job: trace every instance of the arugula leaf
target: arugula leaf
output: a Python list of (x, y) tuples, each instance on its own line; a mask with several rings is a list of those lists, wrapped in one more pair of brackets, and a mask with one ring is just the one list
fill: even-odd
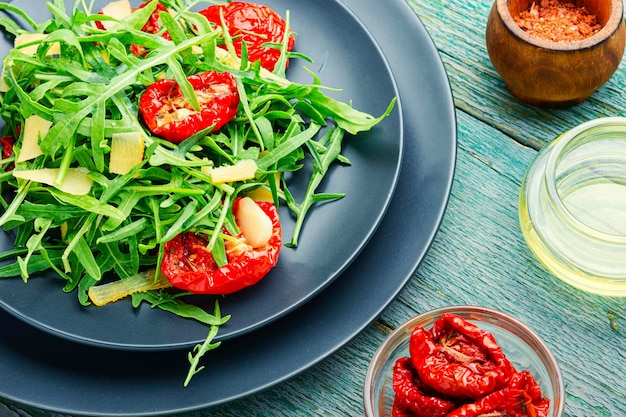
[(217, 301), (216, 302), (216, 309), (213, 315), (194, 305), (185, 303), (180, 300), (180, 295), (174, 295), (166, 293), (162, 291), (152, 291), (132, 294), (133, 304), (136, 308), (143, 301), (150, 303), (153, 307), (159, 308), (166, 311), (173, 312), (181, 317), (190, 318), (211, 326), (220, 326), (226, 323), (230, 319), (230, 315), (222, 317), (220, 313)]
[[(188, 353), (188, 359), (190, 366), (187, 376), (184, 382), (184, 387), (188, 386), (193, 376), (203, 370), (204, 366), (199, 365), (201, 358), (209, 351), (218, 348), (221, 344), (221, 342), (212, 342), (217, 335), (219, 329), (219, 325), (211, 325), (210, 330), (204, 342), (195, 346), (192, 351)], [(216, 300), (214, 311), (214, 316), (219, 317), (221, 316), (219, 305)]]

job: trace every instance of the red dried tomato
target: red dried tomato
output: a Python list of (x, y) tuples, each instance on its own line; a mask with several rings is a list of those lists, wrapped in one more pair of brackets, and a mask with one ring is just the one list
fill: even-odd
[(450, 397), (475, 399), (501, 388), (505, 385), (516, 370), (505, 356), (492, 334), (458, 316), (444, 313), (434, 324), (430, 331), (420, 327), (416, 328), (411, 335), (409, 347), (412, 361), (423, 382), (437, 391)]
[[(159, 15), (160, 12), (168, 12), (167, 8), (163, 5), (161, 3), (157, 3), (156, 8), (142, 29), (142, 31), (148, 33), (157, 34), (161, 30), (162, 24)], [(137, 8), (134, 8), (133, 11), (145, 7), (151, 2), (147, 1), (143, 3)], [(164, 31), (163, 36), (165, 38), (171, 40), (170, 32)]]
[(412, 416), (417, 415), (421, 417), (445, 417), (450, 411), (456, 407), (454, 403), (443, 398), (423, 383), (415, 369), (409, 357), (402, 357), (395, 362), (393, 370), (392, 383), (393, 389), (396, 395), (394, 399), (394, 404), (392, 410), (392, 417)]
[[(212, 5), (199, 12), (211, 22), (217, 25), (221, 25), (221, 14), (233, 40), (233, 45), (238, 56), (241, 58), (242, 42), (245, 42), (248, 53), (248, 61), (253, 62), (259, 60), (262, 67), (270, 71), (274, 70), (275, 66), (281, 55), (280, 46), (275, 46), (282, 44), (285, 35), (286, 23), (277, 12), (266, 6), (247, 2), (233, 2), (226, 4)], [(291, 51), (295, 44), (295, 39), (293, 35), (289, 35), (287, 50)], [(270, 44), (274, 44), (273, 48)]]
[(212, 126), (214, 133), (235, 117), (238, 111), (239, 97), (235, 79), (230, 73), (226, 72), (207, 71), (187, 78), (194, 90), (201, 106), (200, 111), (195, 111), (182, 93), (178, 84), (175, 80), (171, 79), (160, 80), (149, 86), (140, 98), (139, 109), (144, 121), (153, 134), (174, 143), (179, 143), (196, 133)]
[(0, 144), (2, 147), (2, 159), (6, 159), (12, 156), (13, 154), (13, 148), (15, 143), (15, 139), (12, 135), (8, 135), (6, 136), (0, 137)]
[[(156, 8), (142, 29), (142, 31), (148, 33), (157, 34), (161, 30), (162, 24), (159, 15), (160, 12), (167, 12), (167, 8), (158, 2)], [(133, 44), (130, 47), (131, 52), (136, 56), (140, 56), (146, 52), (146, 48), (142, 46)], [(171, 40), (171, 36), (168, 31), (164, 31), (162, 35), (163, 39)], [(141, 4), (138, 8), (144, 8), (150, 2), (146, 2)]]
[(519, 417), (547, 417), (549, 412), (550, 401), (542, 396), (540, 388), (530, 373), (531, 372), (525, 370), (512, 376), (508, 386), (483, 397), (475, 402), (470, 404), (465, 404), (452, 412), (446, 417), (476, 417), (490, 415), (496, 416)]
[[(233, 244), (227, 241), (227, 255), (228, 263), (221, 267), (217, 265), (211, 253), (207, 248), (207, 239), (202, 235), (191, 232), (180, 234), (165, 244), (164, 253), (161, 270), (174, 287), (200, 294), (226, 295), (258, 283), (277, 264), (282, 242), (282, 232), (276, 207), (271, 202), (255, 202), (272, 221), (272, 234), (268, 244), (259, 248), (245, 247), (245, 244)], [(233, 203), (233, 213), (237, 212), (239, 198)]]
[[(11, 157), (13, 155), (14, 151), (15, 140), (15, 136), (11, 135), (7, 135), (0, 138), (0, 145), (2, 148), (2, 159), (6, 159)], [(1, 167), (6, 171), (10, 171), (14, 169), (14, 163), (11, 163), (7, 165), (6, 164)], [(16, 128), (16, 134), (18, 137), (21, 133), (21, 129), (22, 127), (20, 123)]]
[(396, 396), (393, 402), (391, 412), (391, 417), (413, 417), (417, 415), (408, 407)]
[[(168, 11), (166, 7), (160, 3), (157, 3), (155, 11), (151, 15), (141, 30), (147, 33), (157, 34), (161, 30), (162, 24), (159, 15), (160, 12), (166, 12)], [(142, 55), (146, 52), (146, 48), (142, 46), (134, 44), (130, 46), (130, 50), (134, 55), (138, 56)], [(107, 30), (100, 20), (95, 22), (97, 29)], [(132, 11), (146, 7), (151, 1), (146, 1), (136, 8), (132, 8)], [(163, 39), (171, 40), (171, 35), (165, 30), (162, 35)], [(102, 12), (98, 13), (102, 15)]]

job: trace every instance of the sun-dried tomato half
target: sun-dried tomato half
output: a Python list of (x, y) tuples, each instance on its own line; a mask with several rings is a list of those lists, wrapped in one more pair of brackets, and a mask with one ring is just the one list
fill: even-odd
[(139, 109), (144, 121), (153, 134), (174, 143), (179, 143), (200, 131), (213, 126), (213, 133), (218, 130), (235, 117), (237, 113), (240, 100), (235, 79), (229, 72), (208, 71), (187, 78), (193, 88), (200, 103), (200, 110), (194, 110), (183, 94), (177, 82), (172, 79), (159, 80), (148, 87), (139, 100)]
[[(160, 12), (168, 12), (167, 8), (160, 3), (157, 3), (156, 8), (142, 29), (143, 32), (155, 34), (159, 33), (161, 31), (162, 25), (159, 15)], [(142, 55), (146, 53), (146, 48), (142, 46), (133, 44), (130, 47), (131, 52), (135, 55), (138, 56)], [(164, 39), (171, 40), (171, 34), (167, 31), (163, 31), (162, 36)], [(144, 8), (150, 2), (144, 2), (137, 8)]]
[(431, 330), (418, 327), (412, 333), (409, 347), (413, 363), (423, 382), (438, 392), (451, 397), (475, 399), (501, 388), (505, 385), (516, 370), (505, 356), (492, 334), (480, 328), (459, 316), (450, 314), (444, 314), (434, 324)]
[[(217, 25), (222, 25), (221, 14), (233, 40), (233, 45), (238, 56), (241, 57), (242, 43), (245, 42), (248, 53), (248, 61), (253, 62), (259, 60), (262, 67), (270, 71), (274, 70), (275, 66), (281, 55), (280, 47), (285, 35), (286, 23), (279, 14), (267, 6), (246, 2), (232, 2), (228, 3), (210, 6), (199, 12), (211, 22)], [(287, 50), (291, 51), (295, 44), (295, 39), (293, 35), (289, 35)]]
[[(228, 263), (220, 268), (217, 264), (207, 247), (208, 241), (207, 236), (190, 232), (180, 234), (165, 244), (161, 270), (174, 287), (200, 294), (208, 294), (221, 295), (229, 294), (258, 283), (277, 263), (282, 243), (282, 231), (276, 206), (269, 202), (255, 202), (272, 221), (272, 234), (269, 241), (263, 246), (257, 248), (247, 247), (244, 241), (240, 244), (227, 242), (227, 255)], [(233, 212), (237, 213), (237, 199), (233, 205)]]
[(456, 404), (444, 398), (422, 382), (409, 357), (402, 357), (395, 362), (392, 377), (392, 384), (395, 395), (394, 405), (392, 409), (392, 416), (396, 417), (405, 416), (436, 417), (445, 417), (454, 408)]
[[(161, 31), (162, 25), (159, 15), (160, 12), (166, 12), (169, 10), (160, 2), (156, 4), (155, 11), (150, 16), (141, 30), (147, 33), (156, 34)], [(137, 56), (143, 56), (146, 52), (146, 48), (140, 45), (132, 44), (129, 48), (132, 53)], [(106, 30), (105, 25), (100, 21), (95, 21), (95, 24), (98, 29)], [(132, 11), (146, 7), (151, 1), (146, 1), (137, 7), (132, 9)], [(171, 36), (168, 31), (163, 31), (162, 36), (164, 39), (171, 40)], [(102, 12), (98, 13), (102, 15)]]
[[(2, 148), (2, 159), (10, 158), (13, 154), (14, 150), (15, 139), (11, 134), (6, 136), (0, 137), (0, 144)], [(13, 170), (14, 166), (14, 162), (0, 166), (5, 172)]]
[(549, 412), (550, 405), (550, 401), (542, 396), (540, 388), (528, 370), (524, 370), (512, 376), (508, 386), (485, 396), (473, 403), (463, 405), (446, 416), (449, 417), (468, 417), (491, 416), (524, 417), (547, 417)]
[(6, 136), (0, 137), (0, 144), (2, 147), (2, 159), (6, 159), (12, 156), (13, 154), (13, 148), (15, 143), (15, 139), (12, 135), (8, 135)]

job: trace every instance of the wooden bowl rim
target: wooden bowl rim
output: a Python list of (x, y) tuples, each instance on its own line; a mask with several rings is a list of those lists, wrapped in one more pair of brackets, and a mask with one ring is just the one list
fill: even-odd
[(496, 0), (496, 8), (499, 15), (504, 24), (511, 33), (523, 41), (538, 47), (545, 49), (559, 51), (576, 51), (590, 48), (600, 44), (610, 37), (622, 26), (623, 18), (623, 0), (611, 0), (611, 13), (607, 22), (599, 32), (587, 38), (577, 41), (567, 41), (557, 42), (549, 41), (527, 33), (515, 22), (511, 14), (508, 6), (509, 0)]

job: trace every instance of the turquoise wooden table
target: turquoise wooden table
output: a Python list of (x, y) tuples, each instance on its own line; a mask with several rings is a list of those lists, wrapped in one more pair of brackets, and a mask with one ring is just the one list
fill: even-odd
[[(408, 0), (411, 7), (428, 29), (448, 73), (454, 98), (458, 127), (458, 151), (456, 171), (449, 203), (439, 231), (429, 252), (397, 299), (385, 310), (378, 320), (328, 359), (285, 382), (252, 396), (211, 409), (188, 413), (183, 417), (233, 416), (362, 416), (362, 388), (368, 363), (377, 347), (396, 326), (420, 312), (449, 305), (472, 304), (495, 308), (513, 315), (533, 328), (547, 343), (558, 360), (564, 377), (567, 398), (565, 415), (569, 417), (626, 417), (626, 300), (584, 293), (557, 280), (532, 256), (521, 235), (518, 220), (518, 195), (523, 175), (540, 148), (559, 134), (587, 120), (605, 116), (626, 116), (626, 96), (623, 91), (626, 80), (626, 64), (622, 64), (612, 78), (584, 103), (564, 110), (544, 110), (527, 106), (509, 93), (491, 64), (485, 46), (485, 26), (492, 3), (487, 0)], [(5, 401), (0, 403), (0, 416), (60, 416)]]

